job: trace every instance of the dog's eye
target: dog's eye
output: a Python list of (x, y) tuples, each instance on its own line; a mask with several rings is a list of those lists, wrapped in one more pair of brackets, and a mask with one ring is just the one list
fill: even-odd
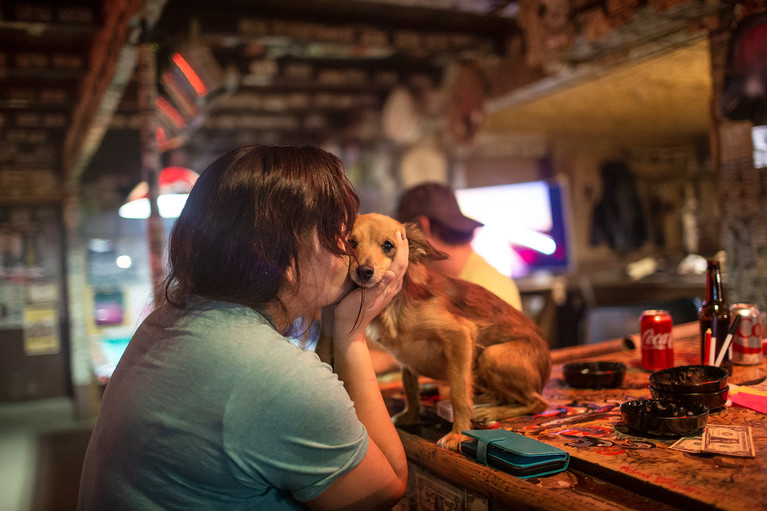
[(391, 251), (394, 247), (394, 245), (388, 240), (384, 242), (382, 246), (384, 253), (387, 253)]
[(349, 240), (348, 241), (349, 245), (351, 248), (352, 249), (356, 249), (358, 245), (358, 242), (355, 240), (351, 239)]

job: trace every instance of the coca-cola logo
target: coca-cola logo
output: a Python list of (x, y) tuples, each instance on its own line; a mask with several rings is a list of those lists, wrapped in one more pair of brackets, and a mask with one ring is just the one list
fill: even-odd
[(741, 319), (737, 333), (736, 337), (743, 338), (747, 338), (751, 337), (757, 339), (761, 339), (762, 337), (761, 326), (760, 322), (749, 318), (741, 317)]
[(673, 341), (670, 332), (656, 334), (654, 329), (650, 328), (643, 331), (642, 336), (642, 344), (649, 349), (663, 350), (673, 348)]

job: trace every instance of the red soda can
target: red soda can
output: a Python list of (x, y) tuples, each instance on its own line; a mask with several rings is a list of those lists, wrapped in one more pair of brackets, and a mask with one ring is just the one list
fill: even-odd
[(640, 326), (642, 357), (642, 365), (645, 370), (654, 371), (674, 367), (674, 352), (672, 332), (673, 323), (669, 312), (665, 310), (645, 310), (640, 317)]
[(738, 330), (734, 333), (732, 344), (732, 359), (733, 363), (741, 365), (756, 365), (761, 363), (763, 359), (762, 341), (762, 337), (760, 315), (758, 308), (752, 304), (739, 303), (731, 305), (730, 310), (733, 315), (739, 314), (741, 318)]

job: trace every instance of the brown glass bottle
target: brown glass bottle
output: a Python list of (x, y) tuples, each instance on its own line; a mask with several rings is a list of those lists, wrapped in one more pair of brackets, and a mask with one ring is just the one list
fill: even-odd
[[(701, 363), (703, 363), (705, 346), (705, 331), (710, 328), (712, 333), (712, 338), (716, 338), (716, 344), (715, 353), (718, 354), (726, 338), (730, 323), (730, 311), (724, 299), (719, 261), (713, 260), (708, 260), (706, 274), (706, 296), (699, 310), (698, 315), (700, 327), (700, 345)], [(725, 353), (721, 366), (725, 368), (732, 374), (732, 364), (729, 353)]]

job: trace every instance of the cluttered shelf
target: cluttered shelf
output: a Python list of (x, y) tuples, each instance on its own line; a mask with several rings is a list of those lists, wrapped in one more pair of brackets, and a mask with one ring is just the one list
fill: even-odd
[[(552, 351), (554, 365), (543, 395), (551, 406), (542, 414), (513, 418), (498, 423), (497, 427), (520, 433), (566, 451), (570, 456), (570, 466), (566, 471), (552, 476), (522, 480), (478, 463), (461, 454), (445, 451), (433, 443), (448, 428), (437, 419), (421, 425), (417, 431), (400, 432), (415, 473), (410, 499), (446, 499), (460, 507), (460, 499), (483, 502), (479, 509), (506, 509), (520, 506), (532, 509), (574, 509), (588, 505), (594, 509), (760, 509), (767, 500), (767, 485), (763, 485), (767, 462), (764, 457), (767, 447), (767, 425), (764, 412), (767, 393), (759, 386), (767, 375), (767, 363), (749, 366), (735, 365), (728, 380), (730, 400), (734, 403), (709, 414), (707, 425), (726, 428), (747, 427), (755, 449), (755, 456), (735, 456), (692, 451), (699, 448), (700, 442), (691, 441), (680, 447), (675, 438), (639, 434), (625, 425), (620, 412), (620, 403), (650, 397), (647, 371), (642, 368), (638, 335), (587, 346), (578, 346)], [(562, 376), (563, 364), (575, 360), (616, 361), (628, 366), (620, 387), (601, 389), (571, 388)], [(674, 327), (675, 366), (699, 365), (699, 325), (694, 322)]]

